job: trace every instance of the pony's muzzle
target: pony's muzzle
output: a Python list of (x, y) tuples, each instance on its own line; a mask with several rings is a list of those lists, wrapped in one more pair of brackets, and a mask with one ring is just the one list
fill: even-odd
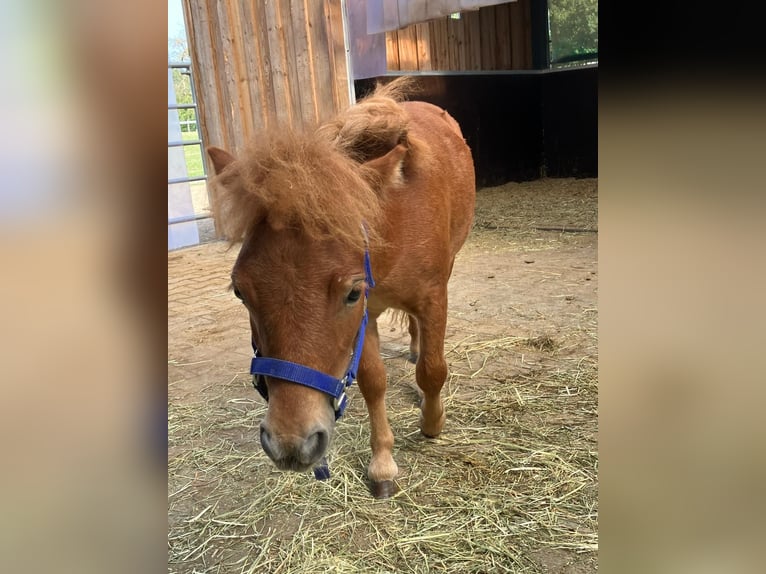
[(263, 450), (279, 469), (302, 472), (311, 468), (324, 456), (329, 443), (329, 432), (323, 428), (315, 429), (304, 437), (292, 435), (281, 435), (275, 434), (270, 431), (265, 421), (260, 424), (260, 439)]

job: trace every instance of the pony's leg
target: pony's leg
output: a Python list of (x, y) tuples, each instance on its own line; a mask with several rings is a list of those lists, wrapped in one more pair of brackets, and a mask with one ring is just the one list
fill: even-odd
[(432, 438), (438, 436), (442, 429), (446, 418), (440, 393), (447, 376), (448, 369), (444, 353), (444, 341), (446, 329), (446, 293), (440, 298), (435, 298), (430, 301), (428, 306), (418, 317), (420, 340), (420, 353), (416, 366), (416, 382), (422, 393), (420, 424), (421, 432), (426, 436)]
[(418, 359), (419, 351), (419, 332), (417, 320), (413, 315), (408, 315), (408, 329), (410, 337), (410, 353), (408, 359), (410, 362), (416, 364)]
[(368, 469), (368, 477), (371, 482), (372, 495), (376, 498), (386, 498), (394, 494), (397, 488), (393, 480), (398, 473), (398, 467), (392, 456), (394, 437), (388, 422), (385, 403), (386, 373), (379, 349), (379, 338), (377, 326), (377, 317), (371, 317), (367, 326), (363, 351), (359, 367), (358, 385), (363, 396), (370, 416), (372, 457)]

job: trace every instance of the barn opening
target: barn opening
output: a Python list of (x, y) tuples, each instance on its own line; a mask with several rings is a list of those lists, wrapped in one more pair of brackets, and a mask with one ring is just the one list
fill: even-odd
[(543, 177), (597, 177), (597, 111), (598, 25), (596, 0), (516, 0), (509, 2), (473, 0), (447, 0), (443, 2), (408, 2), (385, 0), (348, 0), (352, 76), (357, 97), (365, 94), (378, 82), (402, 75), (419, 75), (425, 89), (421, 97), (445, 108), (458, 120), (474, 154), (478, 186), (488, 186)]

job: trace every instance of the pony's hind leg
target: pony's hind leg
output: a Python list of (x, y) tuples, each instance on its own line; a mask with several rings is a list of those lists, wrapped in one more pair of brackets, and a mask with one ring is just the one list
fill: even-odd
[(379, 337), (377, 327), (377, 317), (371, 317), (367, 327), (363, 351), (359, 367), (358, 385), (363, 396), (370, 416), (372, 457), (368, 469), (368, 477), (371, 483), (372, 494), (376, 498), (386, 498), (398, 491), (393, 479), (398, 475), (398, 467), (392, 456), (394, 438), (387, 418), (385, 402), (386, 380), (386, 372), (379, 350)]
[(419, 332), (417, 320), (413, 315), (408, 315), (408, 330), (410, 338), (410, 350), (408, 360), (412, 363), (416, 364), (418, 359), (419, 351)]
[(420, 352), (416, 365), (416, 382), (422, 393), (420, 424), (421, 431), (425, 436), (433, 438), (441, 433), (446, 417), (440, 393), (447, 376), (447, 365), (444, 353), (444, 340), (446, 328), (446, 293), (441, 303), (437, 300), (431, 300), (427, 309), (418, 318)]

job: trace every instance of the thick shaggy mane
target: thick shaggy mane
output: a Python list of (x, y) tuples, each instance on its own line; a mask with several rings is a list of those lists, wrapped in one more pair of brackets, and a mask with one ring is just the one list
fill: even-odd
[(361, 163), (385, 155), (399, 143), (407, 145), (407, 116), (398, 104), (408, 82), (404, 79), (379, 87), (373, 94), (340, 114), (336, 118), (307, 134), (293, 133), (288, 130), (261, 136), (233, 162), (211, 181), (211, 202), (218, 229), (231, 243), (243, 241), (253, 225), (266, 221), (273, 229), (296, 228), (316, 239), (334, 238), (359, 247), (364, 247), (364, 237), (360, 225), (366, 223), (373, 242), (381, 213), (381, 201), (374, 177)]
[(213, 212), (220, 231), (232, 242), (243, 241), (253, 225), (266, 221), (274, 229), (297, 228), (316, 240), (332, 238), (363, 247), (364, 243), (361, 222), (366, 222), (370, 228), (376, 228), (381, 208), (379, 198), (362, 175), (359, 165), (320, 138), (287, 132), (273, 135), (252, 145), (213, 182)]

